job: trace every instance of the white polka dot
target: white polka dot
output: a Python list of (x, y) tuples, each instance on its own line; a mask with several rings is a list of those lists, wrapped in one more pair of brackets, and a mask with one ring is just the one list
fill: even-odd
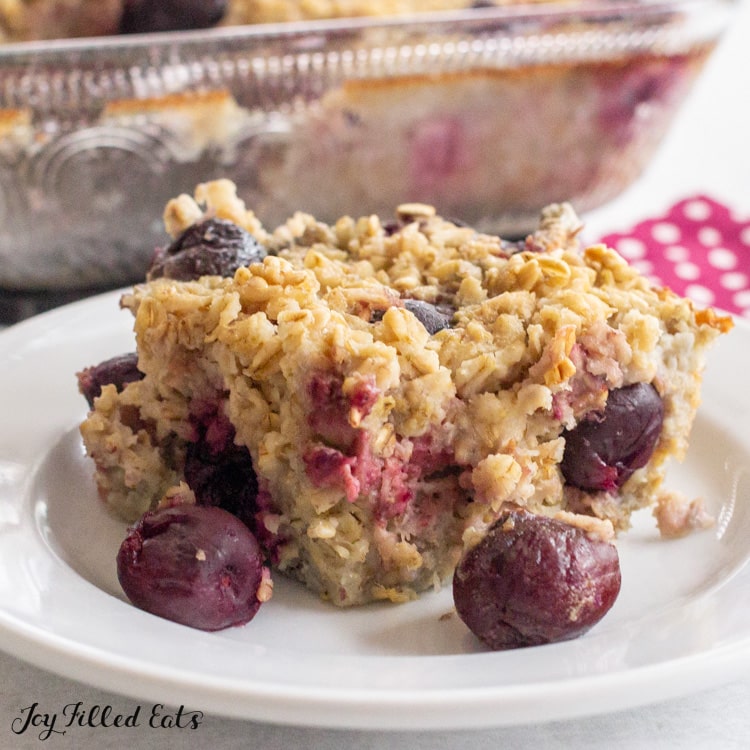
[(708, 305), (712, 304), (715, 298), (714, 293), (709, 289), (701, 285), (691, 284), (686, 287), (685, 294), (700, 304), (704, 304)]
[(749, 308), (742, 310), (742, 315), (747, 318), (750, 319), (750, 308)]
[(724, 247), (719, 247), (711, 250), (708, 254), (708, 261), (713, 267), (722, 270), (729, 270), (734, 268), (737, 266), (738, 260), (734, 252)]
[(683, 262), (677, 264), (674, 269), (675, 275), (679, 278), (692, 281), (698, 279), (700, 276), (700, 269), (696, 264), (689, 262)]
[(679, 242), (681, 235), (679, 228), (675, 224), (668, 222), (660, 222), (653, 225), (651, 231), (653, 238), (662, 243), (667, 244)]
[(692, 200), (684, 205), (683, 212), (686, 217), (695, 221), (705, 221), (711, 214), (711, 207), (707, 202), (700, 200)]
[(750, 247), (750, 226), (746, 226), (741, 232), (740, 237), (741, 242), (746, 245)]
[(664, 255), (666, 259), (674, 263), (685, 262), (689, 257), (689, 253), (688, 249), (680, 245), (671, 245), (664, 249)]
[(733, 303), (738, 307), (742, 308), (746, 307), (750, 307), (750, 290), (745, 290), (740, 292), (739, 292), (733, 296)]
[(735, 291), (743, 289), (748, 285), (748, 278), (746, 274), (739, 272), (724, 273), (720, 278), (720, 282), (723, 287), (729, 290)]
[(722, 233), (714, 227), (707, 226), (700, 229), (697, 236), (700, 243), (707, 247), (714, 247), (722, 242)]
[(646, 248), (643, 242), (635, 238), (626, 237), (617, 241), (616, 248), (621, 255), (628, 259), (634, 259), (643, 258), (646, 253)]
[(647, 260), (637, 260), (630, 265), (642, 274), (647, 275), (653, 273), (654, 268), (652, 262)]

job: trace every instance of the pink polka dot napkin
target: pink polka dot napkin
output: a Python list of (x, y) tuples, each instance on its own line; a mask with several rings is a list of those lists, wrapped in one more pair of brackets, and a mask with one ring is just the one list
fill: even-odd
[(616, 250), (634, 266), (653, 279), (680, 294), (692, 298), (701, 306), (713, 306), (731, 313), (750, 317), (750, 218), (739, 218), (726, 206), (706, 196), (700, 195), (677, 202), (665, 215), (643, 221), (627, 232), (607, 235), (600, 240)]

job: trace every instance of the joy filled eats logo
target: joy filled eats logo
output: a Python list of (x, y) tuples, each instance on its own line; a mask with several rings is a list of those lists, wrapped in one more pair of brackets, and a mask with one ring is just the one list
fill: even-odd
[(37, 702), (22, 708), (11, 722), (11, 730), (15, 735), (37, 734), (39, 740), (44, 741), (55, 735), (65, 735), (69, 728), (134, 728), (143, 726), (158, 730), (170, 729), (181, 730), (196, 730), (202, 722), (204, 715), (202, 711), (190, 711), (181, 706), (175, 709), (169, 709), (163, 704), (156, 704), (145, 707), (139, 705), (130, 713), (117, 712), (111, 705), (94, 705), (87, 707), (81, 701), (68, 703), (59, 711), (48, 712), (42, 709)]

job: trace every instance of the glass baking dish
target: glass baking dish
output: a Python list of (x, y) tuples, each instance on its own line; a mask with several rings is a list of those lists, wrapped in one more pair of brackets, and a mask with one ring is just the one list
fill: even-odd
[(729, 0), (675, 0), (668, 2), (608, 2), (520, 5), (394, 18), (323, 21), (224, 28), (205, 31), (6, 45), (0, 49), (0, 290), (60, 291), (125, 284), (141, 278), (155, 248), (166, 241), (160, 215), (166, 200), (208, 179), (230, 177), (248, 205), (269, 228), (301, 209), (329, 222), (344, 214), (392, 216), (398, 202), (431, 202), (445, 216), (509, 236), (523, 234), (535, 224), (541, 206), (567, 199), (582, 213), (615, 197), (642, 172), (728, 21), (733, 3)]

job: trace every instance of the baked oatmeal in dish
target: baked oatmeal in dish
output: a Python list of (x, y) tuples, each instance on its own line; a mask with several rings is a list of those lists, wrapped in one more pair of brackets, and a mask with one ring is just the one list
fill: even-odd
[(79, 373), (79, 383), (93, 407), (80, 427), (87, 453), (94, 461), (99, 494), (113, 512), (130, 521), (186, 495), (200, 503), (225, 505), (252, 527), (274, 569), (294, 577), (338, 606), (356, 605), (375, 600), (405, 601), (449, 578), (465, 549), (475, 545), (507, 506), (570, 520), (605, 539), (628, 528), (632, 512), (642, 508), (667, 509), (684, 519), (667, 533), (681, 533), (708, 522), (701, 508), (663, 489), (666, 460), (683, 457), (697, 406), (706, 349), (732, 322), (652, 284), (606, 246), (580, 247), (580, 221), (569, 204), (546, 207), (537, 230), (521, 241), (509, 242), (440, 217), (430, 205), (404, 204), (390, 217), (342, 217), (330, 226), (300, 212), (274, 230), (265, 229), (226, 179), (198, 185), (194, 197), (182, 194), (166, 205), (165, 224), (175, 242), (157, 251), (146, 281), (123, 295), (121, 305), (133, 314), (137, 353), (123, 358), (122, 372), (98, 389), (95, 367)]
[[(237, 170), (237, 180), (243, 195), (252, 189), (259, 197), (253, 208), (260, 215), (280, 221), (298, 207), (328, 221), (333, 207), (342, 213), (356, 213), (362, 205), (375, 214), (388, 215), (395, 201), (418, 200), (436, 206), (443, 216), (458, 216), (479, 229), (520, 236), (529, 231), (542, 207), (573, 195), (579, 211), (606, 202), (641, 174), (673, 111), (710, 54), (707, 48), (681, 55), (639, 54), (591, 62), (564, 59), (523, 68), (513, 64), (470, 70), (425, 70), (394, 78), (350, 80), (289, 115), (293, 134), (279, 159), (279, 149), (253, 152), (261, 168)], [(315, 189), (323, 181), (326, 190)]]
[(404, 15), (422, 12), (484, 7), (502, 3), (478, 3), (467, 0), (177, 0), (0, 0), (0, 40), (7, 42), (104, 36), (122, 33), (169, 31), (276, 22), (301, 21), (366, 16)]
[(11, 42), (76, 37), (112, 35), (118, 31), (124, 0), (0, 0), (0, 41)]
[[(169, 21), (225, 23), (225, 27), (150, 37), (142, 35), (71, 42), (3, 45), (0, 144), (4, 166), (0, 186), (0, 286), (13, 290), (86, 290), (134, 283), (163, 235), (152, 211), (189, 186), (216, 176), (230, 178), (266, 227), (278, 226), (299, 209), (330, 225), (344, 214), (389, 216), (397, 204), (417, 201), (434, 206), (441, 216), (459, 218), (481, 231), (519, 237), (532, 231), (542, 206), (569, 200), (582, 215), (616, 196), (645, 169), (717, 41), (733, 0), (679, 0), (666, 4), (627, 0), (614, 15), (611, 4), (571, 1), (528, 4), (436, 0), (427, 3), (405, 2), (246, 2), (227, 5), (226, 0), (130, 0), (121, 7), (106, 5), (110, 26), (129, 31), (174, 27)], [(75, 13), (102, 7), (97, 23), (104, 23), (104, 5), (90, 0), (0, 0), (0, 30), (3, 17), (9, 42), (72, 27)], [(369, 15), (325, 20), (326, 14), (365, 14)], [(288, 20), (298, 12), (311, 20)]]

